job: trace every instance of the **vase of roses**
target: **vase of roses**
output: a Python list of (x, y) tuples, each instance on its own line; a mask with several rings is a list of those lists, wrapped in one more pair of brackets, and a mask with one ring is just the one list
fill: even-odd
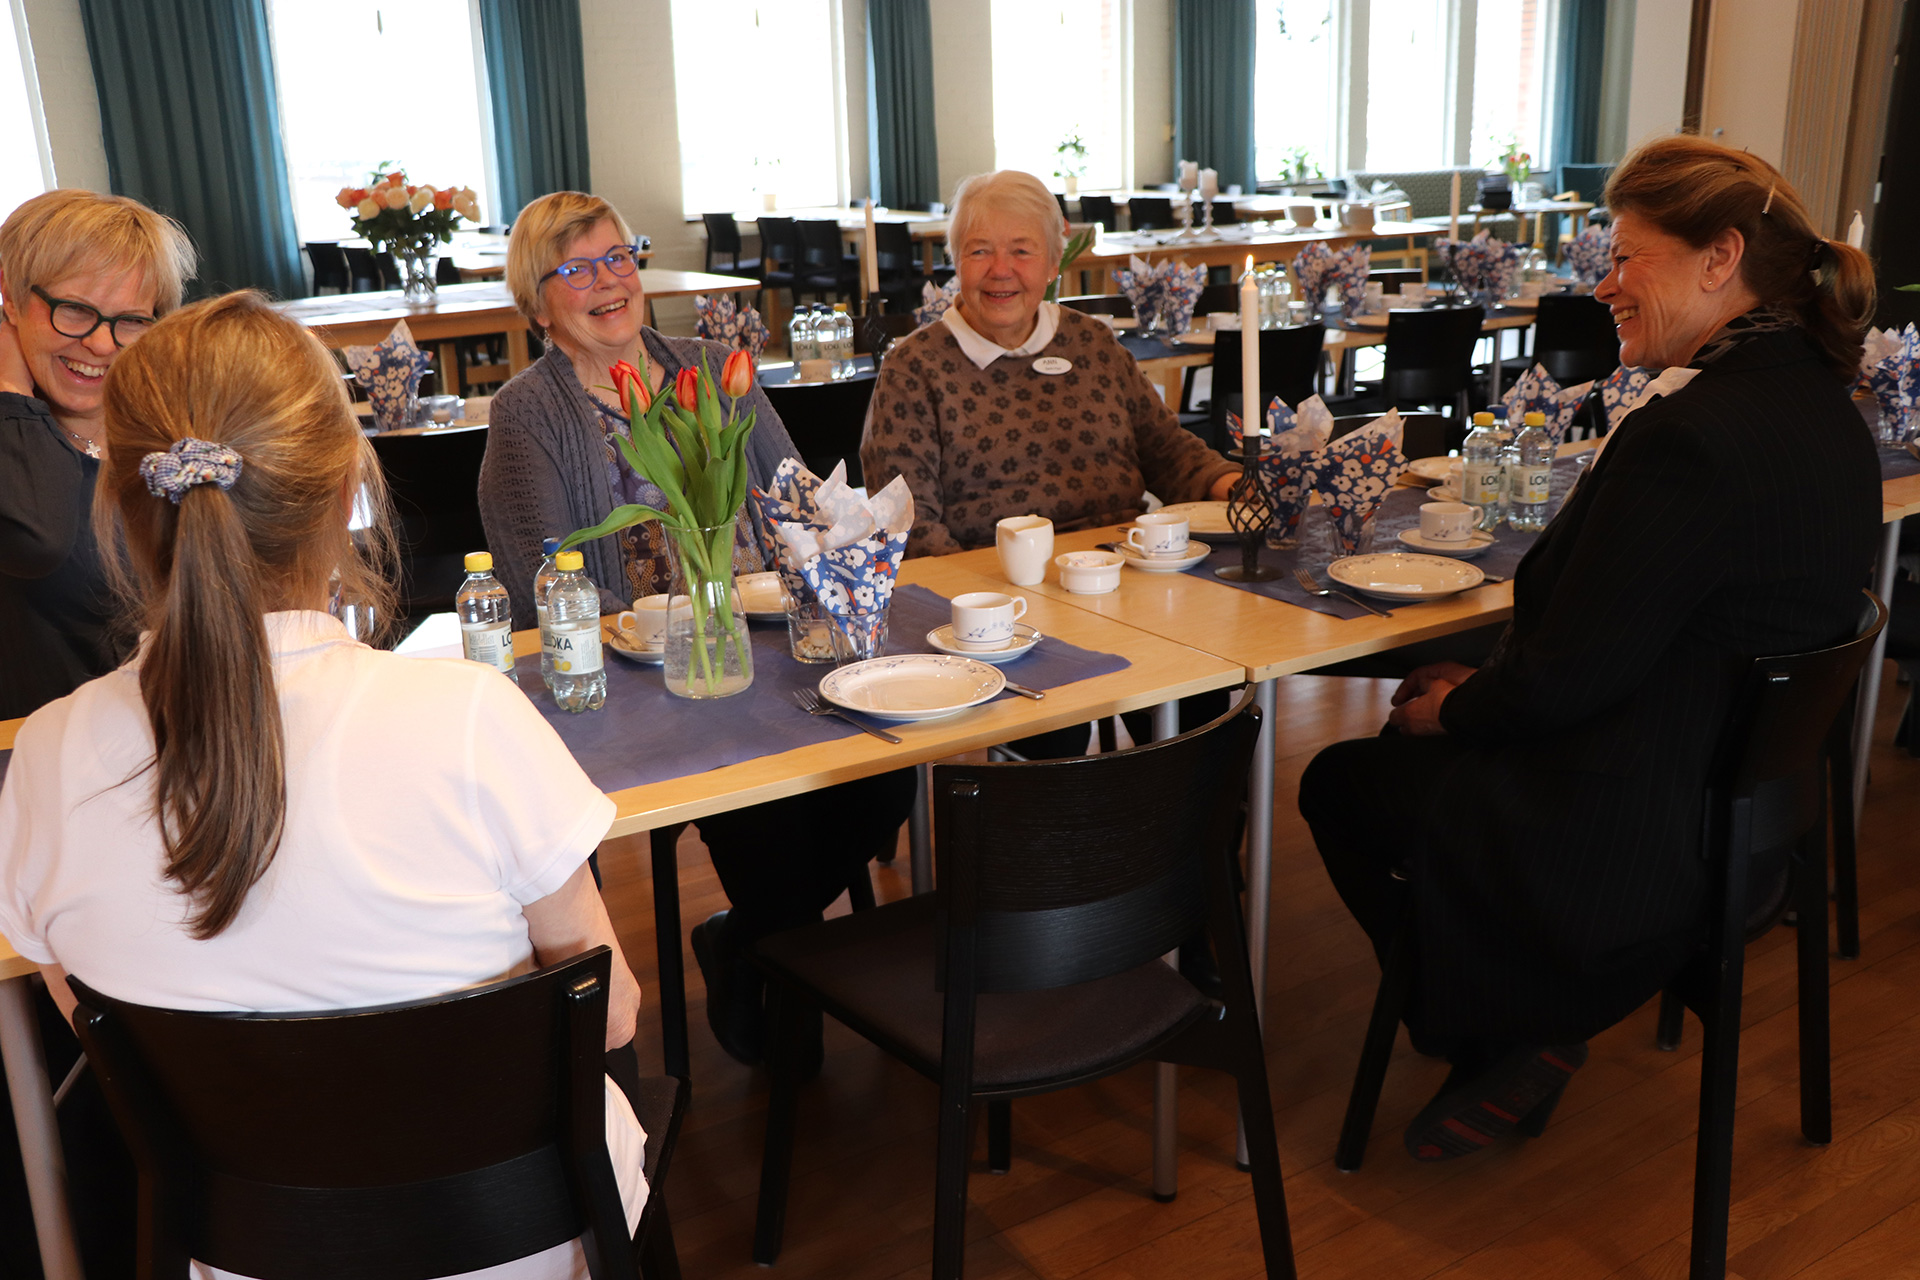
[(354, 231), (377, 249), (386, 248), (402, 267), (404, 296), (408, 302), (432, 301), (436, 291), (433, 259), (439, 244), (447, 243), (463, 218), (474, 223), (480, 219), (476, 193), (469, 187), (438, 187), (409, 184), (404, 171), (387, 171), (384, 166), (374, 171), (366, 187), (341, 188), (335, 200), (350, 212)]
[[(662, 523), (674, 569), (664, 653), (664, 678), (669, 693), (695, 699), (724, 697), (747, 688), (754, 678), (751, 645), (744, 614), (735, 608), (733, 581), (737, 518), (748, 494), (747, 443), (756, 420), (752, 410), (742, 414), (738, 402), (752, 387), (753, 363), (747, 351), (737, 350), (726, 358), (717, 385), (703, 356), (699, 370), (682, 369), (671, 384), (652, 394), (642, 370), (623, 360), (611, 368), (612, 390), (629, 415), (629, 434), (613, 438), (631, 468), (665, 494), (666, 510), (635, 503), (618, 507), (599, 524), (570, 534), (561, 543), (562, 551), (649, 520)], [(732, 402), (724, 417), (719, 403), (722, 393)]]

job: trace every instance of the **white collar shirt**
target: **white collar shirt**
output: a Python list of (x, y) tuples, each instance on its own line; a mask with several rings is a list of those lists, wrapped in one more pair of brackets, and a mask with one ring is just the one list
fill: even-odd
[(1042, 302), (1038, 309), (1034, 330), (1026, 340), (1014, 348), (1003, 347), (982, 335), (966, 321), (958, 305), (948, 309), (942, 317), (963, 352), (976, 367), (984, 370), (996, 360), (1005, 356), (1022, 356), (1037, 355), (1051, 342), (1058, 329), (1059, 305), (1053, 302)]

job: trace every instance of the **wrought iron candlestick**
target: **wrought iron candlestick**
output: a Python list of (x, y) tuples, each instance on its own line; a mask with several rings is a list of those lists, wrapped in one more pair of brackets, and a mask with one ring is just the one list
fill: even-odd
[(1240, 542), (1241, 564), (1218, 567), (1215, 574), (1224, 580), (1238, 582), (1262, 582), (1280, 578), (1281, 570), (1260, 564), (1259, 555), (1276, 510), (1260, 465), (1266, 441), (1264, 435), (1250, 427), (1242, 433), (1240, 460), (1244, 469), (1230, 491), (1227, 503), (1227, 518)]
[(885, 309), (886, 297), (874, 292), (865, 299), (862, 333), (877, 370), (883, 358), (890, 338), (881, 318)]

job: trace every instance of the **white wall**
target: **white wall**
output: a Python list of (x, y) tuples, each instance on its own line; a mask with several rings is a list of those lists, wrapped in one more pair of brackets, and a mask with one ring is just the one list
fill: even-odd
[(1148, 187), (1174, 180), (1173, 123), (1173, 0), (1134, 0), (1132, 29), (1134, 72), (1132, 90), (1133, 181), (1137, 186)]
[(991, 0), (932, 0), (930, 5), (934, 61), (934, 105), (941, 198), (949, 199), (961, 178), (994, 169)]
[[(1632, 57), (1623, 141), (1627, 147), (1679, 130), (1683, 117), (1691, 12), (1686, 0), (1639, 0), (1634, 9), (1632, 35)], [(1779, 82), (1782, 99), (1786, 80)]]
[(1721, 0), (1713, 6), (1702, 100), (1701, 133), (1728, 146), (1744, 148), (1777, 165), (1781, 162), (1787, 117), (1788, 88), (1792, 79), (1795, 24), (1799, 9), (1798, 0)]
[(101, 135), (99, 110), (78, 0), (23, 0), (58, 185), (104, 191), (109, 187), (109, 172)]

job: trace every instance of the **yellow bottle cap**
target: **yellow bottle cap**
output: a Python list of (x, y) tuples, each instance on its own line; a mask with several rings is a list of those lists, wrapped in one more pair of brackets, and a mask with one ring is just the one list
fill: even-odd
[(474, 552), (466, 554), (464, 562), (466, 571), (470, 573), (490, 571), (493, 566), (493, 558), (489, 552)]
[(1475, 425), (1492, 425), (1494, 418), (1491, 412), (1483, 411), (1474, 414), (1472, 420)]
[(583, 565), (583, 553), (577, 550), (570, 550), (557, 553), (555, 564), (557, 570), (564, 572), (579, 571)]
[(846, 312), (848, 309), (848, 304), (844, 303), (835, 303), (832, 309), (836, 312)]
[(1524, 425), (1529, 427), (1538, 426), (1544, 427), (1546, 421), (1544, 412), (1538, 411), (1529, 411), (1524, 416)]

